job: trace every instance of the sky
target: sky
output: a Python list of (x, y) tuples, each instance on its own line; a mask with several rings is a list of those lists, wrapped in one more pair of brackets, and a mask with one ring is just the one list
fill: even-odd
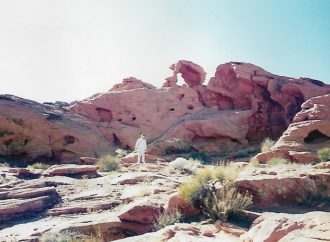
[(207, 73), (207, 80), (214, 75), (217, 65), (232, 61), (239, 61), (253, 63), (275, 74), (293, 77), (310, 77), (330, 84), (330, 0), (28, 0), (0, 0), (0, 94), (11, 94), (40, 102), (71, 101), (84, 99), (96, 93), (108, 91), (114, 84), (121, 82), (124, 78), (132, 76), (159, 87), (171, 73), (169, 66), (181, 59), (192, 61), (202, 66)]

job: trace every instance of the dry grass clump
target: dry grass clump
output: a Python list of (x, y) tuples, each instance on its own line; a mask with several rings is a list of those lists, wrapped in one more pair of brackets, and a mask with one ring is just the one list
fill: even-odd
[(98, 160), (97, 165), (98, 166), (100, 171), (107, 172), (114, 171), (118, 170), (120, 166), (118, 160), (118, 158), (114, 156), (107, 155)]
[(203, 197), (202, 202), (203, 206), (201, 206), (203, 213), (205, 214), (214, 221), (219, 220), (226, 221), (229, 215), (233, 216), (238, 215), (245, 209), (249, 207), (252, 203), (252, 196), (248, 194), (242, 194), (238, 192), (236, 188), (231, 185), (226, 185), (217, 191), (215, 191), (213, 185), (209, 189), (208, 196)]
[(228, 215), (235, 215), (239, 213), (244, 209), (245, 209), (252, 204), (252, 196), (248, 194), (240, 194), (234, 185), (234, 183), (240, 171), (239, 167), (229, 164), (231, 165), (223, 165), (211, 170), (210, 168), (205, 168), (201, 170), (195, 175), (191, 177), (179, 187), (179, 196), (194, 206), (199, 207), (205, 215), (215, 221), (220, 220), (224, 221), (227, 220)]
[(221, 180), (223, 182), (234, 182), (237, 178), (241, 170), (241, 168), (237, 166), (232, 163), (231, 163), (227, 165), (221, 165), (215, 168), (213, 172), (214, 178)]
[(255, 168), (260, 167), (260, 165), (258, 161), (255, 157), (252, 157), (249, 162), (248, 165), (248, 167), (254, 167)]
[(321, 162), (323, 162), (330, 161), (330, 148), (321, 148), (323, 149), (319, 149), (317, 152), (317, 154)]
[(144, 197), (152, 194), (153, 192), (153, 188), (145, 185), (141, 186), (140, 186), (137, 191), (137, 197)]
[(271, 151), (270, 150), (273, 145), (274, 147), (275, 141), (269, 138), (265, 138), (261, 144), (261, 151), (262, 153), (265, 152)]
[(284, 158), (276, 157), (271, 158), (267, 163), (267, 166), (270, 167), (282, 165), (287, 165), (291, 163), (290, 161)]
[(78, 232), (65, 231), (63, 232), (51, 234), (46, 234), (41, 238), (41, 242), (98, 242), (103, 241), (102, 236), (100, 235), (92, 236), (94, 235), (86, 235), (78, 233)]
[(171, 225), (180, 221), (180, 219), (182, 216), (181, 212), (177, 209), (174, 209), (167, 212), (162, 213), (156, 218), (155, 219), (154, 226), (154, 230), (156, 231), (166, 227), (166, 226)]
[(51, 165), (47, 164), (39, 162), (40, 163), (35, 163), (30, 166), (34, 169), (40, 169), (44, 170), (49, 168), (50, 166)]

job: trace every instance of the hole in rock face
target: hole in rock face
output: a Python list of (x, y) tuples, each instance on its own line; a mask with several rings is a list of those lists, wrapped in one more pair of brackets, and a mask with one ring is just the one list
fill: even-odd
[(177, 96), (179, 100), (182, 100), (183, 99), (185, 95), (184, 94), (180, 94)]
[(179, 86), (181, 86), (187, 83), (185, 81), (184, 79), (180, 74), (177, 78), (177, 85)]
[(118, 119), (119, 122), (123, 121), (121, 120), (123, 119)]
[(170, 108), (169, 111), (175, 111), (175, 109), (174, 108)]
[(188, 104), (187, 109), (192, 110), (195, 108), (191, 105), (189, 105)]
[(113, 139), (114, 145), (118, 146), (122, 146), (122, 142), (120, 140), (115, 133), (114, 135), (113, 133)]
[(10, 139), (4, 142), (5, 146), (8, 146), (12, 144), (13, 140), (14, 139)]
[(50, 120), (58, 121), (63, 119), (63, 117), (61, 115), (53, 113), (46, 113), (44, 114), (48, 117), (45, 119), (52, 121)]
[(98, 107), (97, 106), (96, 110), (98, 114), (99, 118), (99, 122), (111, 122), (113, 118), (112, 113), (110, 110), (104, 108)]
[(66, 144), (71, 144), (75, 143), (75, 137), (68, 135), (64, 137), (65, 144), (68, 145)]
[(135, 121), (136, 119), (136, 117), (133, 117), (132, 120)]
[(315, 144), (322, 143), (326, 141), (330, 140), (330, 137), (329, 137), (318, 130), (314, 130), (310, 132), (307, 137), (304, 138), (304, 142), (308, 144)]

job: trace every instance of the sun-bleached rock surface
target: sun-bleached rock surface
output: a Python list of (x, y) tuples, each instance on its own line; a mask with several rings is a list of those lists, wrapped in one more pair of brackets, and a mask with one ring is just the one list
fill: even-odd
[[(99, 177), (87, 178), (82, 178), (62, 176), (42, 177), (34, 179), (20, 179), (7, 172), (9, 168), (1, 167), (0, 171), (7, 175), (0, 186), (0, 208), (1, 221), (0, 241), (42, 241), (48, 238), (53, 239), (59, 239), (63, 236), (76, 233), (80, 236), (93, 236), (100, 241), (111, 241), (121, 239), (125, 241), (276, 241), (280, 238), (291, 239), (298, 241), (304, 239), (319, 238), (325, 240), (328, 232), (328, 218), (329, 212), (309, 212), (308, 207), (303, 209), (298, 206), (303, 199), (310, 199), (309, 195), (316, 194), (318, 199), (322, 197), (326, 199), (330, 197), (329, 188), (329, 169), (326, 162), (324, 166), (317, 166), (296, 164), (268, 167), (264, 165), (252, 167), (242, 163), (237, 163), (237, 167), (243, 167), (237, 183), (238, 188), (252, 193), (255, 205), (260, 206), (258, 211), (249, 210), (244, 212), (244, 218), (254, 222), (252, 227), (234, 225), (228, 222), (215, 222), (208, 220), (180, 223), (175, 223), (157, 231), (155, 225), (160, 214), (166, 214), (178, 210), (188, 220), (201, 215), (201, 210), (193, 207), (179, 197), (177, 193), (178, 186), (191, 174), (176, 166), (170, 166), (164, 162), (135, 165), (131, 164), (122, 167), (119, 171), (108, 173), (102, 172)], [(292, 205), (291, 212), (299, 211), (296, 215), (280, 213), (263, 214), (261, 208), (269, 209), (273, 204), (281, 212), (281, 206)], [(46, 197), (56, 193), (57, 199), (52, 198), (53, 203), (43, 207)], [(310, 209), (327, 209), (325, 202), (318, 202)], [(315, 218), (323, 216), (319, 220)]]
[(235, 229), (236, 228), (226, 227), (224, 224), (222, 227), (218, 227), (212, 224), (187, 224), (179, 223), (172, 225), (168, 226), (156, 232), (148, 233), (138, 236), (132, 238), (128, 238), (117, 241), (120, 242), (143, 242), (147, 241), (160, 242), (179, 242), (183, 241), (188, 242), (212, 242), (221, 241), (232, 242), (236, 242), (240, 241), (238, 236), (233, 233), (229, 233), (234, 231), (239, 233), (243, 233), (246, 231)]
[(304, 241), (314, 241), (312, 242), (330, 241), (330, 218), (329, 213), (323, 212), (310, 212), (303, 214), (295, 214), (273, 213), (266, 213), (254, 221), (251, 229), (240, 237), (241, 241), (246, 242), (274, 242), (272, 241), (284, 242), (295, 241), (293, 242)]
[(43, 173), (44, 176), (97, 176), (97, 171), (98, 167), (94, 165), (85, 165), (67, 164), (64, 164), (60, 165), (54, 165), (50, 167), (46, 170)]
[(282, 157), (298, 163), (316, 163), (320, 161), (317, 155), (317, 150), (323, 148), (330, 147), (330, 94), (322, 96), (314, 97), (302, 104), (302, 110), (298, 113), (297, 113), (292, 122), (287, 129), (273, 147), (267, 152), (259, 154), (256, 157), (259, 162), (265, 163), (273, 157)]
[(55, 204), (59, 202), (60, 198), (55, 188), (53, 187), (30, 187), (32, 188), (20, 187), (19, 186), (12, 188), (0, 188), (0, 222), (8, 221), (10, 220), (28, 216), (32, 214), (40, 212), (51, 207)]
[[(1, 222), (0, 241), (39, 240), (45, 233), (57, 234), (67, 231), (75, 231), (87, 235), (101, 233), (105, 241), (110, 241), (153, 231), (154, 219), (166, 208), (170, 197), (179, 184), (179, 180), (183, 178), (185, 174), (175, 173), (168, 176), (165, 172), (166, 165), (162, 164), (145, 164), (140, 166), (133, 164), (127, 167), (122, 167), (120, 171), (115, 173), (107, 173), (95, 178), (85, 179), (63, 176), (41, 177), (37, 179), (25, 180), (9, 176), (3, 182), (0, 186), (0, 216)], [(24, 218), (24, 222), (12, 219)], [(1, 171), (8, 172), (5, 167)], [(53, 196), (49, 201), (48, 196)]]

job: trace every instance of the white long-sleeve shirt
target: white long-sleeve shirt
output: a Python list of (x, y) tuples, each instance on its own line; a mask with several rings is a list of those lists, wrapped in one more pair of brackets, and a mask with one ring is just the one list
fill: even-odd
[(135, 149), (139, 152), (144, 152), (147, 148), (147, 144), (145, 139), (141, 137), (136, 141)]

